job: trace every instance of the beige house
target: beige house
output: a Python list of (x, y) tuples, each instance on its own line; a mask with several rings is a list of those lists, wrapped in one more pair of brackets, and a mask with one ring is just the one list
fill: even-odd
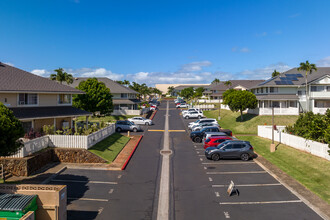
[(73, 88), (30, 73), (20, 69), (1, 63), (0, 64), (0, 102), (7, 106), (22, 123), (25, 131), (28, 132), (32, 128), (36, 131), (40, 131), (44, 125), (54, 125), (55, 129), (59, 129), (72, 126), (72, 119), (78, 116), (84, 116), (91, 115), (91, 113), (83, 110), (72, 107), (72, 94), (83, 94), (83, 92)]

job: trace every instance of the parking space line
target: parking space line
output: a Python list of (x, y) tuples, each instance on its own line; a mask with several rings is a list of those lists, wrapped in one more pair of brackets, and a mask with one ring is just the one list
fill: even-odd
[(94, 181), (88, 181), (72, 180), (64, 180), (58, 179), (54, 179), (51, 181), (60, 182), (65, 182), (80, 183), (85, 183), (100, 184), (108, 184), (115, 185), (119, 183), (115, 182), (110, 182)]
[(201, 159), (200, 157), (200, 161), (203, 161), (202, 157)]
[(204, 157), (206, 155), (196, 155), (199, 156), (203, 156)]
[(117, 179), (118, 178), (119, 180), (122, 176), (123, 175), (118, 175)]
[(216, 197), (220, 197), (220, 193), (219, 192), (215, 192)]
[(110, 189), (109, 192), (109, 194), (112, 194), (114, 191), (114, 189)]
[(303, 201), (301, 200), (288, 200), (286, 201), (272, 201), (256, 202), (221, 202), (218, 204), (223, 205), (248, 205), (253, 204), (251, 205), (260, 204), (276, 204), (293, 203), (300, 203)]
[(73, 198), (69, 197), (66, 199), (70, 200), (74, 200), (89, 201), (96, 201), (103, 202), (107, 202), (110, 200), (106, 199), (100, 199), (86, 198)]
[[(235, 186), (240, 187), (252, 187), (267, 186), (280, 186), (283, 184), (279, 183), (274, 183), (270, 184), (244, 184), (238, 185), (240, 184), (235, 184)], [(228, 185), (212, 185), (213, 188), (224, 187), (228, 187)]]
[(214, 180), (210, 177), (209, 176), (209, 181), (212, 182)]
[(228, 165), (243, 164), (255, 164), (255, 162), (226, 162), (228, 163), (224, 162), (215, 162), (213, 163), (209, 162), (207, 163), (203, 163), (203, 165)]
[(264, 173), (268, 173), (265, 171), (249, 171), (245, 172), (208, 172), (205, 174), (214, 175), (219, 175), (217, 174), (221, 175), (226, 174), (224, 175), (229, 174), (249, 174)]

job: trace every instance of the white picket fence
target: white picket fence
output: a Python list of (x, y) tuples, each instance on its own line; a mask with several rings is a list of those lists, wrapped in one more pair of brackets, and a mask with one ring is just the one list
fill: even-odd
[(210, 104), (206, 105), (208, 104), (204, 104), (202, 105), (194, 105), (194, 108), (202, 109), (203, 110), (214, 109), (214, 105), (212, 104)]
[[(312, 154), (326, 159), (330, 161), (330, 157), (328, 151), (329, 150), (328, 144), (324, 144), (319, 142), (314, 141), (305, 139), (304, 138), (289, 134), (283, 132), (283, 131), (285, 127), (283, 126), (277, 126), (277, 130), (274, 131), (274, 140), (276, 141), (292, 147)], [(258, 126), (258, 136), (270, 139), (272, 138), (272, 126)]]
[(88, 149), (97, 143), (101, 141), (115, 132), (115, 124), (111, 124), (106, 127), (87, 136), (88, 135), (48, 135), (28, 141), (24, 143), (24, 147), (16, 154), (7, 158), (20, 158), (24, 157), (48, 147), (77, 148)]

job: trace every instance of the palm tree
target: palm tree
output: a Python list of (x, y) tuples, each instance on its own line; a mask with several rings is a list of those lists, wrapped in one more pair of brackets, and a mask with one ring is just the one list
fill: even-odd
[(272, 78), (281, 74), (280, 72), (276, 71), (276, 69), (275, 69), (272, 74)]
[(220, 83), (220, 80), (217, 78), (215, 78), (212, 82), (211, 84), (215, 84)]
[(169, 86), (168, 89), (168, 94), (172, 96), (173, 96), (173, 93), (175, 89), (174, 86)]
[(51, 74), (50, 77), (51, 80), (55, 80), (59, 82), (60, 82), (61, 85), (63, 83), (61, 82), (66, 82), (68, 84), (72, 84), (73, 82), (73, 77), (72, 75), (65, 72), (64, 72), (63, 68), (58, 68), (60, 69), (55, 69), (56, 74)]
[(232, 84), (232, 82), (228, 80), (228, 81), (223, 82), (223, 84), (229, 88)]
[(299, 71), (305, 71), (305, 77), (306, 93), (306, 109), (307, 113), (309, 111), (308, 94), (308, 90), (307, 79), (308, 73), (311, 74), (313, 70), (317, 71), (317, 68), (315, 64), (310, 64), (308, 60), (304, 63), (305, 62), (301, 62), (299, 67), (296, 69)]
[(123, 85), (125, 83), (123, 81), (119, 80), (115, 81), (119, 84)]
[(130, 82), (128, 80), (124, 80), (123, 83), (123, 85), (128, 86), (130, 85)]

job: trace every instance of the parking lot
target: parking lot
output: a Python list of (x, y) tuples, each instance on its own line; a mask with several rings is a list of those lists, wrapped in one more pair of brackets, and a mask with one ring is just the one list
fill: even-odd
[(68, 202), (67, 211), (68, 219), (94, 219), (100, 214), (109, 206), (112, 195), (116, 189), (118, 182), (122, 175), (120, 172), (112, 171), (94, 170), (72, 169), (66, 169), (50, 182), (50, 184), (54, 184), (67, 185), (67, 204)]
[[(242, 161), (238, 159), (230, 159), (214, 161), (205, 158), (203, 144), (191, 142), (190, 148), (195, 152), (194, 163), (198, 163), (199, 167), (208, 183), (208, 187), (211, 191), (214, 197), (208, 202), (216, 201), (218, 208), (214, 211), (223, 218), (230, 219), (260, 219), (322, 219), (319, 215), (310, 208), (299, 198), (282, 184), (261, 166), (253, 160), (246, 161)], [(231, 181), (233, 181), (238, 192), (229, 196), (227, 192), (228, 187)], [(197, 120), (189, 119), (191, 120), (182, 119), (186, 129), (188, 123)], [(187, 138), (190, 132), (187, 129)]]

